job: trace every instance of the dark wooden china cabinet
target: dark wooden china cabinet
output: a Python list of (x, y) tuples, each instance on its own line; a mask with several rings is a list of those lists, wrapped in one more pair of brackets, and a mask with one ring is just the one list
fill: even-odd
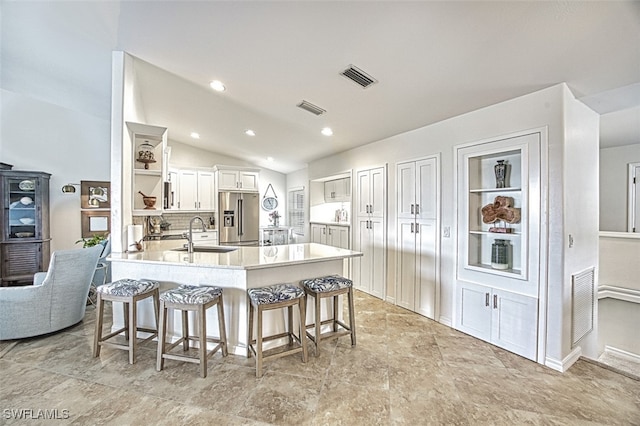
[(0, 286), (32, 284), (34, 273), (47, 270), (50, 257), (49, 191), (50, 173), (41, 172), (10, 170), (0, 170), (0, 188), (2, 192), (0, 198), (0, 222), (2, 226), (0, 237)]

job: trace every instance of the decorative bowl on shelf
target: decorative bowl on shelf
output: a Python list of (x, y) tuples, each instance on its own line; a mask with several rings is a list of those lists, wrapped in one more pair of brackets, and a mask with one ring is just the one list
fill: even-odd
[(145, 204), (145, 209), (155, 209), (155, 205), (157, 198), (158, 197), (152, 196), (147, 196), (140, 191), (139, 190), (139, 194), (142, 195), (143, 199), (143, 203)]
[(33, 203), (33, 199), (29, 197), (23, 197), (20, 199), (20, 203), (24, 205), (29, 205)]
[(22, 238), (26, 238), (33, 237), (34, 235), (34, 233), (30, 232), (18, 232), (14, 234), (17, 236), (15, 237)]
[(31, 191), (35, 189), (35, 182), (31, 180), (24, 180), (20, 182), (18, 186), (20, 190), (25, 191)]
[(19, 220), (22, 224), (29, 225), (36, 223), (34, 222), (36, 221), (32, 218), (20, 218)]

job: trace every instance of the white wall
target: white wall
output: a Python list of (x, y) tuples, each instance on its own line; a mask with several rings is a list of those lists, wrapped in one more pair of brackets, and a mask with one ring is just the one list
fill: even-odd
[(599, 230), (604, 231), (627, 232), (628, 192), (628, 163), (640, 163), (640, 140), (637, 144), (600, 149), (600, 163), (599, 167), (600, 175), (600, 180), (599, 184), (600, 192), (600, 204), (599, 208), (600, 216), (600, 221)]
[[(565, 131), (563, 172), (564, 192), (563, 212), (565, 225), (563, 234), (565, 262), (562, 292), (563, 308), (562, 336), (572, 336), (572, 275), (591, 268), (596, 268), (596, 283), (597, 279), (599, 232), (598, 214), (599, 198), (598, 188), (599, 182), (598, 166), (599, 156), (599, 115), (581, 103), (576, 101), (572, 94), (566, 89), (565, 94)], [(592, 332), (583, 339), (579, 344), (583, 353), (591, 353), (595, 351), (598, 331), (596, 323)], [(566, 356), (572, 351), (571, 338), (561, 338), (561, 353)], [(594, 314), (597, 319), (597, 303), (594, 303)]]
[(68, 183), (78, 183), (82, 180), (109, 181), (110, 171), (109, 121), (32, 97), (1, 89), (0, 137), (0, 161), (14, 165), (15, 170), (45, 171), (52, 174), (50, 182), (50, 200), (51, 250), (80, 248), (74, 243), (81, 238), (80, 193), (66, 194), (61, 193), (61, 187)]

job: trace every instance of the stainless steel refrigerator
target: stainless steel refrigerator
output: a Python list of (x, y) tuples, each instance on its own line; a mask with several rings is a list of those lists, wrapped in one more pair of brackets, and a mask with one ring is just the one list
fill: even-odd
[(219, 213), (219, 245), (253, 245), (257, 246), (259, 243), (259, 193), (226, 192), (220, 192), (218, 209)]

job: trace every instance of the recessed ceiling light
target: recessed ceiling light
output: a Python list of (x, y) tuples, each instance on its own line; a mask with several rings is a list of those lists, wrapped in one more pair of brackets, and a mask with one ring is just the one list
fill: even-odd
[(218, 80), (213, 80), (215, 81), (211, 81), (210, 86), (212, 89), (221, 92), (226, 90), (226, 89), (223, 83)]
[(272, 162), (274, 161), (274, 158), (269, 156), (268, 158), (267, 156), (267, 161)]
[(322, 129), (321, 133), (326, 136), (332, 136), (333, 134), (332, 128), (326, 127)]
[(255, 136), (255, 132), (253, 130), (249, 129), (247, 129), (246, 131), (245, 129), (245, 134), (249, 136)]
[(195, 132), (193, 132), (189, 135), (193, 138), (196, 139), (200, 139), (200, 137), (199, 133)]

